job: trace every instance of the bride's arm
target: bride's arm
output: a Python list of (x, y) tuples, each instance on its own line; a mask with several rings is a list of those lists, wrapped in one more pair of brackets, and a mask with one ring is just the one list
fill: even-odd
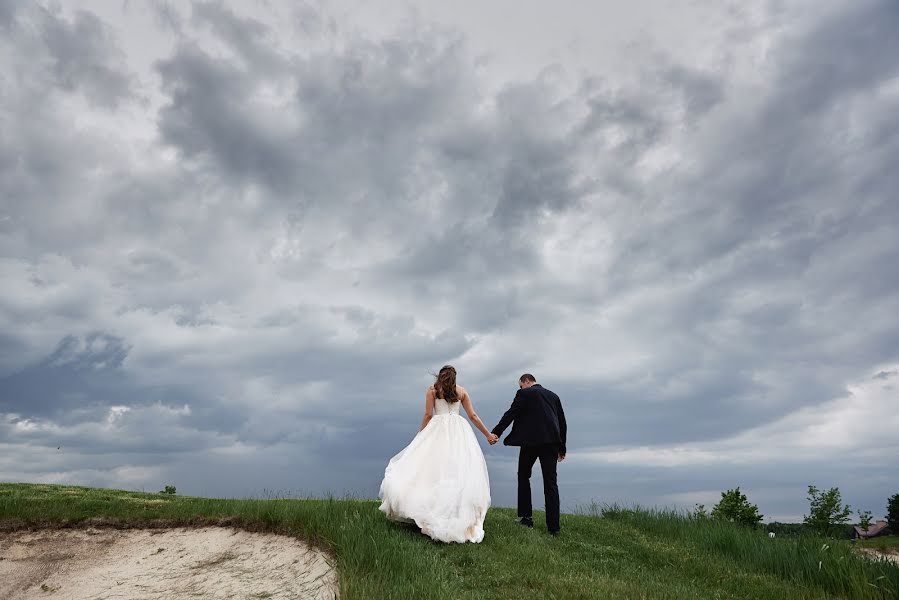
[(462, 392), (462, 405), (469, 419), (485, 436), (489, 441), (493, 434), (487, 429), (475, 411), (469, 395), (466, 390)]
[(428, 424), (432, 418), (434, 413), (435, 397), (434, 387), (429, 387), (426, 393), (425, 411), (419, 431), (422, 431)]

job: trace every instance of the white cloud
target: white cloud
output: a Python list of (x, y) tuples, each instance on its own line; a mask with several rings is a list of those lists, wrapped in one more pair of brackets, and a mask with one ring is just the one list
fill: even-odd
[[(616, 448), (596, 448), (584, 453), (577, 459), (602, 463), (640, 467), (698, 467), (715, 464), (776, 466), (788, 463), (800, 465), (826, 464), (846, 460), (867, 462), (873, 468), (892, 469), (891, 459), (899, 450), (899, 442), (894, 435), (899, 422), (899, 394), (894, 382), (869, 376), (849, 386), (846, 395), (809, 407), (803, 407), (771, 423), (745, 430), (724, 439), (698, 443)], [(890, 372), (891, 365), (877, 372)]]

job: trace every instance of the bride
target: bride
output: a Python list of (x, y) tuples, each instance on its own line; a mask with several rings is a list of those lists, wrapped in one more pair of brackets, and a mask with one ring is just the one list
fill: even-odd
[(386, 468), (379, 495), (382, 502), (380, 509), (390, 520), (415, 523), (425, 535), (442, 542), (482, 542), (484, 535), (483, 524), (490, 502), (489, 479), (485, 460), (471, 427), (459, 414), (460, 406), (465, 409), (469, 419), (485, 436), (489, 442), (495, 442), (497, 437), (487, 429), (475, 412), (469, 395), (463, 387), (456, 385), (456, 369), (447, 364), (440, 369), (434, 384), (427, 389), (425, 397), (425, 412), (419, 432), (407, 447), (393, 457)]

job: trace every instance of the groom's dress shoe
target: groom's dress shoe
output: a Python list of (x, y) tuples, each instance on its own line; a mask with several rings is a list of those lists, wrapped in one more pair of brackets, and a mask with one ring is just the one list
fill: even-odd
[(533, 528), (534, 526), (533, 519), (528, 517), (522, 517), (518, 519), (518, 523), (523, 526), (525, 526), (529, 528)]

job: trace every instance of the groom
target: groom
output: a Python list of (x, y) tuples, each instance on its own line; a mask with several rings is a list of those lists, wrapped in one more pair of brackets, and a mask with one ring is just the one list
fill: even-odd
[(496, 437), (489, 442), (494, 445), (509, 424), (513, 423), (512, 430), (504, 441), (505, 445), (520, 446), (518, 469), (518, 518), (522, 525), (533, 527), (530, 479), (534, 463), (539, 459), (543, 478), (547, 529), (553, 536), (560, 533), (560, 505), (557, 481), (557, 462), (561, 462), (566, 457), (566, 443), (567, 425), (559, 397), (554, 393), (538, 384), (534, 376), (526, 372), (519, 378), (519, 389), (511, 405), (492, 432)]

